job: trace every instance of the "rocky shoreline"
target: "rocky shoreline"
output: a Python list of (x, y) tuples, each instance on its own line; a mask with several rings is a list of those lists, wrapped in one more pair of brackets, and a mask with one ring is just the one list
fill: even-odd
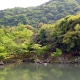
[(52, 60), (47, 60), (49, 61), (45, 60), (41, 60), (37, 59), (39, 60), (31, 59), (26, 59), (28, 58), (22, 59), (10, 59), (0, 60), (0, 65), (2, 65), (10, 63), (40, 63), (38, 64), (47, 63), (53, 63), (66, 64), (73, 64), (77, 63), (80, 64), (80, 57), (70, 60), (64, 59), (60, 60), (62, 59)]

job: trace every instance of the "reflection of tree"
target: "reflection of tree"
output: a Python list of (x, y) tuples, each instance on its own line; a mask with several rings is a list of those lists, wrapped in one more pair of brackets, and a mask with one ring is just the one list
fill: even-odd
[(5, 67), (0, 69), (0, 80), (79, 80), (80, 79), (79, 75), (80, 69), (79, 67), (72, 66), (74, 67), (70, 66), (67, 66), (69, 67), (62, 65), (63, 66), (53, 65), (49, 65), (46, 67), (41, 64), (41, 66), (40, 64), (37, 70), (36, 67), (36, 66), (32, 64), (21, 64), (17, 65), (13, 64), (15, 65), (11, 65), (5, 66)]
[(62, 71), (59, 69), (58, 68), (50, 70), (55, 73), (54, 75), (58, 78), (63, 75)]

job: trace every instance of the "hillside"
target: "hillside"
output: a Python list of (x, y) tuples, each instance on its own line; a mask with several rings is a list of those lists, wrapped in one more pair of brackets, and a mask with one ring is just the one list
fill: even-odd
[(61, 49), (63, 53), (76, 53), (80, 52), (80, 14), (79, 14), (75, 16), (73, 15), (66, 16), (66, 17), (59, 20), (53, 25), (49, 24), (51, 25), (47, 24), (43, 25), (39, 30), (39, 32), (33, 36), (34, 38), (33, 37), (33, 42), (39, 44), (43, 46), (47, 46), (49, 51), (50, 52), (54, 52), (56, 48), (57, 48)]
[(18, 7), (11, 9), (1, 10), (0, 13), (0, 26), (16, 26), (20, 23), (21, 24), (25, 24), (23, 25), (27, 24), (31, 25), (36, 28), (40, 22), (47, 23), (47, 24), (56, 22), (58, 20), (68, 15), (72, 14), (76, 14), (80, 12), (80, 1), (78, 0), (50, 0), (50, 1), (45, 3), (41, 5), (36, 7), (22, 8)]
[[(12, 27), (8, 27), (10, 26), (6, 27), (2, 26), (0, 29), (0, 60), (15, 59), (16, 62), (16, 59), (22, 60), (27, 59), (29, 60), (30, 59), (34, 60), (36, 58), (33, 56), (37, 55), (39, 58), (48, 59), (46, 58), (51, 58), (51, 59), (55, 57), (53, 56), (57, 57), (62, 55), (66, 56), (64, 55), (80, 55), (79, 52), (80, 54), (80, 14), (76, 14), (78, 15), (69, 15), (64, 18), (61, 19), (57, 21), (53, 24), (45, 24), (41, 25), (36, 29), (32, 27), (29, 25), (18, 24), (18, 26)], [(68, 59), (71, 57), (67, 57)]]

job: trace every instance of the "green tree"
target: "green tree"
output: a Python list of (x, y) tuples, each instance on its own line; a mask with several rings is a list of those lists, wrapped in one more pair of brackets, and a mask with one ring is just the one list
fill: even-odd
[(59, 57), (62, 53), (62, 50), (61, 50), (57, 48), (56, 47), (56, 52), (52, 53), (51, 56)]

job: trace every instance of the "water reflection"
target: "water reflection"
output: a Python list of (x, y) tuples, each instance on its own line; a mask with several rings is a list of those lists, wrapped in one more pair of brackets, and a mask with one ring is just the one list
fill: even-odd
[(74, 64), (10, 64), (8, 65), (0, 66), (0, 80), (80, 80), (80, 65), (78, 64), (72, 65)]

